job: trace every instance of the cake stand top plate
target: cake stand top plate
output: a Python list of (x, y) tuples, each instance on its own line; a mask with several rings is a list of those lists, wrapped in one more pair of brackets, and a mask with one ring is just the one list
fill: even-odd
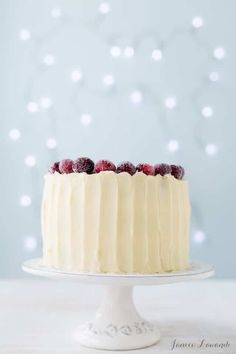
[(115, 285), (119, 286), (128, 285), (154, 285), (163, 284), (193, 280), (204, 279), (214, 275), (214, 270), (211, 265), (201, 262), (191, 262), (189, 269), (182, 271), (149, 274), (129, 273), (103, 273), (69, 272), (53, 268), (49, 268), (42, 265), (42, 258), (29, 259), (23, 263), (22, 268), (25, 272), (35, 275), (40, 276), (57, 279), (65, 279), (87, 284), (110, 285)]

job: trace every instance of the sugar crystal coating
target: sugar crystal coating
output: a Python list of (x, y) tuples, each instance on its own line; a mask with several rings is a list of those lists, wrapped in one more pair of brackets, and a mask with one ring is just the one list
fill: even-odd
[(102, 171), (114, 171), (114, 172), (116, 171), (116, 167), (111, 161), (107, 160), (102, 160), (98, 161), (95, 165), (95, 172), (98, 173)]
[(73, 172), (72, 168), (73, 162), (73, 160), (69, 159), (66, 159), (62, 160), (59, 164), (59, 170), (61, 174), (68, 174)]
[(141, 172), (142, 172), (147, 175), (154, 175), (154, 167), (152, 165), (145, 163), (141, 163), (136, 166), (136, 171)]
[(160, 174), (162, 176), (167, 175), (165, 174), (170, 174), (171, 172), (171, 166), (167, 164), (163, 163), (159, 164), (156, 164), (154, 167), (154, 173), (155, 175)]
[(171, 165), (171, 174), (177, 179), (182, 179), (184, 175), (185, 172), (183, 167), (179, 165)]
[(137, 172), (141, 172), (147, 175), (159, 175), (164, 176), (169, 173), (177, 179), (180, 180), (184, 177), (185, 172), (183, 167), (179, 165), (170, 165), (165, 163), (161, 163), (153, 165), (146, 163), (139, 163), (136, 167), (129, 161), (124, 161), (120, 163), (116, 167), (114, 163), (108, 160), (100, 160), (95, 164), (90, 158), (86, 157), (80, 157), (74, 161), (70, 159), (65, 159), (59, 162), (54, 162), (49, 168), (48, 172), (52, 174), (56, 172), (63, 174), (69, 174), (73, 172), (78, 173), (84, 172), (88, 174), (97, 173), (104, 171), (112, 171), (116, 173), (127, 172), (132, 176)]
[(60, 173), (59, 168), (59, 163), (61, 162), (55, 162), (50, 166), (48, 171), (50, 172), (48, 173), (54, 174), (56, 172)]
[(94, 170), (94, 162), (90, 159), (86, 157), (81, 157), (74, 161), (74, 162), (72, 167), (74, 172), (79, 172), (77, 173), (86, 172), (88, 174), (92, 174)]
[(136, 171), (136, 169), (134, 165), (130, 162), (128, 161), (124, 161), (117, 165), (116, 173), (117, 171), (117, 173), (126, 172), (130, 174), (130, 175), (134, 175)]

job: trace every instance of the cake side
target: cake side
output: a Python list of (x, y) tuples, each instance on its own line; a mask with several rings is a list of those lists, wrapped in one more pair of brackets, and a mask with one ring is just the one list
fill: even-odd
[(43, 264), (48, 267), (53, 267), (70, 271), (101, 272), (119, 272), (152, 273), (187, 269), (189, 261), (189, 228), (190, 210), (187, 181), (174, 178), (171, 174), (153, 176), (138, 172), (132, 176), (125, 172), (117, 174), (112, 171), (105, 171), (95, 174), (79, 173), (61, 174), (56, 172), (45, 176), (42, 210)]

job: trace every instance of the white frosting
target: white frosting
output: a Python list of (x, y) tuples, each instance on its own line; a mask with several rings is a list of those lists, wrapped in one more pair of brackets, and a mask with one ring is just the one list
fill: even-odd
[(160, 176), (147, 176), (141, 172), (131, 176), (127, 173), (116, 174), (110, 171), (89, 175), (85, 173), (59, 174), (49, 174), (45, 176), (45, 181), (42, 208), (43, 260), (44, 265), (70, 271), (107, 272), (127, 272), (150, 273), (184, 269), (188, 267), (189, 257), (189, 228), (190, 210), (187, 180), (176, 180), (172, 175)]

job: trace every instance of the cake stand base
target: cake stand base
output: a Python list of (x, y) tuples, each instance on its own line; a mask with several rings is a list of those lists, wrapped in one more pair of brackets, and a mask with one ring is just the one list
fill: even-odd
[(23, 270), (34, 275), (48, 277), (54, 279), (66, 279), (75, 281), (81, 283), (103, 285), (105, 290), (105, 296), (102, 304), (98, 310), (94, 319), (77, 328), (73, 334), (73, 338), (82, 345), (87, 347), (99, 349), (114, 350), (127, 350), (144, 348), (150, 346), (159, 341), (160, 334), (157, 328), (139, 315), (133, 302), (133, 286), (138, 285), (156, 285), (194, 280), (203, 279), (212, 276), (214, 273), (213, 267), (207, 264), (196, 262), (192, 262), (188, 270), (182, 271), (152, 274), (118, 274), (84, 273), (68, 272), (43, 266), (41, 259), (33, 259), (25, 262), (22, 266)]
[(140, 316), (137, 311), (133, 302), (133, 287), (127, 286), (104, 286), (105, 290), (105, 296), (102, 304), (96, 313), (95, 319), (87, 322), (75, 331), (74, 338), (81, 344), (85, 346), (99, 349), (118, 350), (127, 350), (147, 347), (157, 342), (160, 338), (160, 334), (157, 328), (152, 324)]

